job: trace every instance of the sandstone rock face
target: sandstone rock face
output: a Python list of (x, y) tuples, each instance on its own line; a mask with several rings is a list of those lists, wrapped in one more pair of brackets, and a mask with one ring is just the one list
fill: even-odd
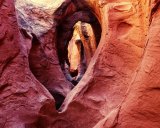
[(53, 2), (50, 1), (52, 0), (43, 1), (45, 0), (40, 1), (32, 0), (16, 0), (15, 4), (17, 13), (18, 21), (20, 27), (30, 32), (35, 34), (35, 35), (39, 37), (40, 36), (47, 32), (54, 26), (56, 26), (56, 22), (53, 19), (53, 14), (56, 9), (62, 4), (63, 0), (57, 0)]
[(85, 72), (88, 65), (89, 65), (90, 61), (94, 54), (96, 50), (97, 44), (93, 30), (90, 24), (78, 21), (74, 26), (74, 29), (72, 38), (69, 42), (68, 47), (68, 52), (69, 70), (72, 75), (77, 74), (72, 78), (77, 82), (79, 82), (83, 76)]
[[(0, 128), (13, 128), (40, 127), (44, 125), (42, 123), (49, 124), (49, 115), (48, 111), (44, 111), (47, 109), (51, 112), (56, 113), (54, 104), (54, 100), (50, 94), (38, 80), (34, 76), (31, 72), (29, 68), (28, 58), (28, 54), (30, 50), (31, 44), (31, 39), (27, 38), (19, 32), (18, 26), (15, 13), (14, 4), (13, 0), (3, 0), (0, 6), (0, 63), (0, 118)], [(43, 116), (47, 116), (48, 118), (44, 119)]]
[[(110, 2), (102, 4), (95, 1), (89, 1), (91, 8), (95, 8), (96, 15), (100, 18), (99, 20), (102, 27), (102, 35), (100, 43), (96, 52), (91, 61), (86, 73), (80, 82), (71, 92), (67, 97), (61, 109), (63, 119), (72, 122), (74, 119), (73, 127), (77, 128), (80, 127), (89, 128), (94, 127), (99, 120), (109, 115), (111, 115), (113, 120), (110, 124), (111, 126), (115, 122), (116, 118), (113, 117), (116, 112), (112, 112), (113, 111), (121, 104), (126, 96), (127, 91), (135, 73), (142, 59), (144, 51), (146, 39), (146, 35), (148, 31), (148, 27), (149, 19), (145, 18), (150, 14), (144, 13), (148, 11), (148, 4), (141, 1), (137, 6), (137, 1), (123, 2)], [(100, 8), (96, 8), (98, 6), (102, 6)], [(142, 15), (140, 19), (139, 15)], [(76, 118), (79, 121), (75, 121)], [(110, 125), (105, 127), (111, 127)], [(111, 112), (114, 114), (110, 114)]]
[[(0, 127), (9, 128), (130, 128), (160, 128), (160, 105), (159, 88), (160, 57), (159, 53), (160, 31), (160, 0), (122, 0), (72, 0), (58, 1), (60, 2), (52, 14), (51, 19), (53, 18), (52, 23), (42, 21), (41, 23), (45, 23), (44, 28), (40, 28), (36, 30), (29, 28), (36, 22), (34, 21), (26, 27), (20, 26), (21, 32), (19, 31), (14, 8), (14, 2), (10, 0), (1, 0), (0, 3), (0, 90)], [(102, 30), (101, 37), (98, 47), (90, 61), (87, 70), (82, 79), (74, 89), (70, 92), (72, 86), (65, 78), (60, 67), (63, 69), (67, 55), (67, 49), (68, 43), (71, 39), (74, 31), (73, 26), (79, 21), (90, 23), (96, 37), (96, 28), (94, 16), (97, 18)], [(57, 113), (56, 109), (54, 99), (62, 103), (61, 98), (55, 96), (55, 91), (65, 97), (67, 95), (63, 103)], [(28, 16), (25, 19), (27, 24), (29, 23)], [(38, 4), (43, 5), (42, 1)]]
[(94, 32), (92, 27), (89, 23), (79, 22), (75, 25), (75, 28), (77, 31), (79, 35), (83, 45), (85, 57), (86, 57), (86, 62), (87, 60), (86, 64), (89, 65), (90, 61), (94, 54), (95, 53), (98, 42), (96, 42), (96, 40)]
[(72, 39), (70, 41), (68, 45), (68, 57), (70, 64), (70, 71), (73, 71), (78, 70), (78, 65), (80, 64), (81, 52), (81, 44), (77, 41), (81, 41), (80, 36), (76, 30), (74, 30)]
[(58, 106), (63, 102), (64, 98), (71, 89), (72, 89), (73, 85), (65, 79), (63, 72), (61, 70), (58, 59), (56, 48), (56, 29), (56, 22), (53, 15), (54, 11), (59, 7), (62, 2), (62, 1), (57, 2), (56, 0), (55, 3), (47, 1), (45, 2), (49, 2), (46, 6), (42, 0), (39, 4), (38, 2), (25, 0), (21, 1), (17, 0), (16, 3), (17, 17), (18, 15), (18, 22), (21, 29), (26, 31), (27, 32), (31, 35), (33, 35), (32, 44), (31, 49), (29, 55), (29, 60), (30, 68), (32, 72), (35, 76), (50, 92), (54, 97), (56, 101), (57, 106)]
[(39, 40), (33, 39), (32, 42), (32, 46), (29, 55), (29, 60), (30, 68), (32, 72), (35, 76), (49, 91), (54, 97), (56, 101), (57, 107), (61, 104), (66, 96), (71, 90), (73, 86), (70, 82), (67, 81), (63, 73), (59, 64), (58, 57), (56, 51), (56, 47), (54, 43), (53, 45), (54, 39), (53, 35), (56, 33), (52, 30), (49, 30), (48, 32), (39, 38)]

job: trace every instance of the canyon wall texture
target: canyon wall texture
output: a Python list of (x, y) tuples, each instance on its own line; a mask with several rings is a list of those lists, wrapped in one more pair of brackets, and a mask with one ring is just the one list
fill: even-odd
[[(0, 61), (1, 65), (0, 72), (0, 128), (24, 128), (39, 127), (42, 125), (38, 123), (43, 123), (43, 121), (48, 124), (49, 120), (46, 117), (49, 117), (48, 113), (49, 115), (55, 109), (54, 100), (50, 93), (47, 90), (34, 76), (31, 72), (29, 66), (28, 55), (30, 51), (31, 45), (31, 36), (26, 37), (20, 33), (17, 22), (15, 13), (14, 2), (13, 0), (1, 0), (0, 11)], [(42, 118), (46, 116), (45, 119)], [(48, 111), (44, 111), (47, 109)]]
[[(48, 9), (40, 5), (29, 3), (25, 8), (26, 1), (17, 0), (16, 4), (22, 3), (16, 6), (17, 13), (16, 13), (14, 0), (0, 0), (0, 127), (5, 128), (130, 128), (160, 128), (160, 98), (159, 94), (160, 86), (160, 81), (159, 77), (160, 71), (160, 0), (73, 0), (63, 0), (53, 2), (53, 6)], [(94, 41), (98, 46), (92, 58), (85, 60), (89, 61), (87, 70), (78, 84), (74, 87), (71, 82), (67, 81), (63, 73), (65, 62), (68, 56), (67, 49), (68, 43), (72, 38), (75, 24), (79, 21), (91, 24), (95, 37)], [(85, 34), (80, 33), (82, 39)], [(101, 35), (100, 41), (96, 38)]]

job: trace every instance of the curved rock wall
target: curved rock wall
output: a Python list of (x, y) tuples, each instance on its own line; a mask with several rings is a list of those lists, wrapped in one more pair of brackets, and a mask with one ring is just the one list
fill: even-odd
[[(103, 3), (94, 2), (89, 1), (91, 8), (96, 8), (95, 11), (96, 15), (102, 19), (99, 19), (102, 29), (102, 37), (98, 48), (84, 76), (80, 82), (71, 92), (67, 97), (61, 109), (63, 119), (72, 122), (74, 119), (74, 127), (78, 128), (79, 127), (89, 128), (94, 126), (99, 120), (103, 118), (115, 109), (122, 103), (126, 96), (126, 93), (132, 81), (134, 75), (137, 71), (142, 59), (144, 53), (147, 31), (148, 33), (149, 17), (145, 18), (149, 15), (148, 3), (144, 3), (144, 1), (137, 3), (137, 1), (121, 2), (115, 1)], [(97, 6), (101, 6), (98, 9)], [(76, 118), (79, 121), (75, 121)]]
[[(72, 2), (69, 0), (64, 1), (54, 14), (55, 20), (61, 22), (58, 24), (68, 21), (68, 23), (61, 26), (65, 31), (67, 24), (70, 24), (68, 33), (62, 33), (61, 41), (60, 45), (63, 45), (65, 39), (69, 39), (72, 34), (72, 28), (76, 20), (72, 20), (76, 14), (79, 16), (78, 20), (81, 19), (80, 14), (84, 14), (86, 16), (86, 20), (91, 21), (91, 14), (85, 13), (87, 8), (96, 16), (100, 23), (102, 30), (101, 40), (84, 76), (79, 83), (67, 96), (58, 113), (56, 110), (54, 100), (47, 89), (39, 82), (43, 79), (34, 76), (30, 69), (28, 57), (32, 50), (36, 58), (44, 54), (37, 54), (33, 48), (31, 41), (33, 37), (29, 34), (19, 31), (14, 8), (14, 2), (10, 0), (0, 0), (0, 75), (0, 127), (5, 128), (80, 128), (126, 128), (130, 127), (135, 128), (160, 128), (159, 117), (160, 112), (159, 107), (159, 71), (160, 67), (159, 62), (159, 46), (160, 10), (160, 0), (122, 0), (124, 1), (116, 0), (72, 0)], [(55, 45), (49, 45), (48, 49), (51, 49), (51, 55), (49, 50), (41, 50), (49, 57), (53, 55), (57, 56), (53, 49), (57, 50), (57, 47), (52, 47)], [(54, 27), (51, 29), (57, 31), (53, 35), (53, 44), (58, 45), (57, 39), (55, 39), (60, 37), (56, 35), (58, 31)], [(44, 35), (39, 38), (38, 36), (40, 42), (45, 42), (49, 37)], [(53, 64), (49, 70), (55, 70), (55, 72), (60, 73), (59, 68), (56, 70)], [(55, 89), (54, 85), (50, 87)], [(72, 19), (67, 19), (68, 16)], [(39, 46), (42, 47), (44, 43)]]
[[(49, 112), (56, 113), (54, 104), (54, 100), (50, 94), (38, 80), (34, 76), (31, 72), (29, 68), (28, 58), (28, 54), (31, 46), (31, 38), (27, 38), (23, 35), (19, 31), (15, 13), (14, 3), (13, 0), (3, 0), (0, 9), (0, 66), (0, 128), (13, 128), (40, 127), (41, 123), (43, 124), (43, 120), (47, 125), (50, 121), (46, 118), (46, 119), (42, 118), (45, 116), (49, 118)], [(51, 112), (45, 111), (46, 109)]]
[(44, 5), (43, 1), (42, 1), (38, 3), (35, 1), (31, 1), (25, 0), (21, 1), (17, 0), (15, 4), (16, 4), (17, 17), (18, 19), (19, 26), (23, 33), (27, 33), (31, 35), (33, 37), (31, 47), (29, 54), (29, 62), (30, 68), (35, 77), (45, 86), (54, 97), (56, 101), (56, 104), (57, 108), (59, 107), (68, 93), (69, 92), (70, 92), (73, 87), (71, 83), (66, 80), (64, 75), (59, 64), (56, 48), (56, 39), (57, 41), (56, 34), (56, 20), (54, 20), (54, 18), (53, 14), (58, 7), (60, 6), (63, 1), (62, 0), (58, 2), (57, 1), (51, 2), (51, 1)]

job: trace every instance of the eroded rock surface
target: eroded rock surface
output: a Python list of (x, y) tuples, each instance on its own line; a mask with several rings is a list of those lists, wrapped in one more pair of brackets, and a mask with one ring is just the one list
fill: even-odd
[(47, 1), (41, 0), (42, 1), (30, 0), (16, 0), (15, 3), (17, 14), (19, 26), (24, 29), (30, 32), (35, 34), (35, 35), (39, 37), (50, 30), (53, 26), (56, 26), (56, 22), (53, 19), (53, 14), (57, 8), (61, 5), (64, 0), (55, 0), (54, 2), (50, 0), (45, 0)]
[[(78, 123), (76, 120), (74, 123), (74, 127), (81, 127), (88, 128), (92, 127), (101, 119), (106, 116), (120, 105), (123, 101), (126, 96), (126, 93), (131, 82), (132, 82), (133, 76), (137, 69), (142, 59), (145, 46), (146, 38), (145, 33), (146, 35), (148, 31), (147, 26), (148, 28), (149, 17), (147, 20), (146, 15), (149, 15), (149, 13), (140, 17), (138, 17), (148, 10), (148, 3), (144, 4), (143, 2), (137, 6), (137, 1), (123, 2), (109, 2), (105, 4), (101, 5), (101, 8), (96, 8), (100, 3), (94, 2), (89, 1), (92, 8), (95, 8), (95, 13), (102, 19), (99, 19), (100, 23), (102, 27), (102, 37), (98, 48), (84, 76), (80, 82), (67, 97), (61, 109), (62, 111), (62, 117), (66, 118), (71, 121), (77, 119), (78, 119)], [(76, 113), (74, 117), (72, 113)], [(143, 32), (145, 34), (139, 34)]]
[(29, 62), (30, 68), (32, 72), (35, 76), (49, 91), (54, 97), (56, 101), (56, 104), (57, 108), (60, 106), (66, 96), (71, 90), (74, 87), (71, 83), (66, 80), (64, 75), (59, 64), (56, 48), (56, 26), (57, 22), (54, 19), (53, 13), (54, 13), (57, 8), (61, 5), (63, 1), (45, 1), (49, 3), (45, 4), (44, 1), (39, 2), (26, 0), (21, 1), (17, 0), (16, 2), (16, 6), (18, 21), (20, 28), (21, 29), (26, 32), (30, 34), (33, 38), (32, 40), (31, 49), (29, 53)]
[[(85, 73), (86, 70), (96, 50), (98, 43), (96, 41), (95, 35), (92, 26), (90, 24), (79, 21), (74, 26), (73, 36), (69, 42), (67, 50), (68, 50), (68, 64), (70, 75), (74, 77), (68, 80), (71, 81), (72, 81), (72, 79), (76, 81), (78, 83), (81, 79)], [(66, 60), (67, 62), (67, 59)]]
[[(1, 72), (0, 81), (0, 127), (9, 128), (24, 128), (22, 127), (35, 128), (130, 128), (160, 128), (159, 91), (159, 73), (160, 67), (159, 63), (160, 21), (160, 0), (154, 0), (148, 1), (144, 0), (108, 0), (71, 0), (63, 1), (53, 14), (53, 19), (58, 23), (56, 29), (53, 23), (52, 28), (46, 30), (41, 36), (38, 36), (32, 31), (26, 34), (19, 31), (14, 10), (14, 2), (10, 0), (1, 0), (0, 7), (0, 74)], [(54, 78), (63, 72), (60, 69), (60, 64), (64, 64), (66, 55), (65, 46), (72, 37), (74, 24), (78, 21), (93, 23), (95, 19), (90, 17), (94, 15), (98, 20), (102, 29), (101, 39), (98, 47), (89, 64), (86, 72), (82, 79), (78, 84), (67, 96), (58, 112), (56, 111), (54, 99), (46, 88), (51, 87), (54, 91), (60, 85), (53, 84)], [(41, 60), (45, 66), (49, 63), (49, 72), (42, 70), (34, 71)], [(49, 76), (51, 70), (55, 70), (57, 75), (53, 74), (53, 78)], [(48, 74), (49, 82), (43, 82), (46, 78), (43, 73)], [(64, 86), (68, 87), (68, 85), (63, 75)], [(93, 24), (93, 29), (97, 28)], [(49, 42), (48, 38), (52, 39)], [(38, 37), (37, 40), (34, 36)], [(46, 55), (48, 57), (42, 57)], [(52, 55), (54, 59), (52, 60)]]
[[(50, 113), (56, 113), (54, 104), (54, 100), (50, 94), (45, 88), (34, 76), (31, 72), (29, 67), (28, 56), (29, 51), (31, 46), (31, 38), (27, 38), (20, 33), (17, 22), (15, 12), (14, 4), (13, 0), (3, 0), (0, 6), (0, 63), (0, 128), (13, 128), (40, 127), (50, 123)], [(47, 118), (44, 119), (45, 115)]]

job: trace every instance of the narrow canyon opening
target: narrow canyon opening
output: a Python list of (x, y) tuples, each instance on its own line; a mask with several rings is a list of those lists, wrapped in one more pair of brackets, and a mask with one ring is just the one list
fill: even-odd
[[(56, 44), (57, 48), (57, 52), (59, 60), (59, 63), (63, 73), (67, 81), (69, 81), (73, 86), (73, 88), (78, 84), (84, 75), (93, 56), (97, 48), (100, 41), (102, 29), (100, 24), (98, 20), (94, 14), (90, 10), (86, 9), (88, 10), (80, 10), (76, 12), (71, 15), (60, 20), (60, 24), (57, 27), (57, 38), (56, 36), (57, 42)], [(62, 101), (58, 108), (60, 108), (60, 107), (63, 102)]]
[(91, 59), (93, 56), (98, 46), (101, 36), (101, 26), (98, 20), (92, 10), (84, 7), (74, 10), (74, 6), (72, 2), (70, 3), (64, 2), (61, 6), (57, 3), (56, 7), (59, 6), (57, 9), (54, 9), (53, 5), (46, 6), (41, 3), (34, 2), (30, 1), (19, 2), (17, 0), (16, 7), (17, 13), (17, 17), (20, 29), (24, 31), (21, 33), (27, 35), (27, 33), (32, 37), (31, 46), (28, 57), (29, 61), (29, 67), (31, 71), (35, 77), (51, 94), (54, 97), (56, 109), (59, 109), (68, 93), (77, 85), (82, 78), (86, 71)]
[[(66, 25), (66, 24), (62, 22), (64, 24), (59, 26), (58, 27), (58, 35), (57, 47), (59, 60), (61, 67), (62, 70), (67, 80), (73, 84), (75, 86), (77, 85), (82, 78), (85, 73), (90, 62), (98, 46), (101, 36), (101, 27), (96, 17), (89, 11), (88, 10), (87, 15), (89, 14), (91, 16), (87, 19), (80, 18), (79, 17), (80, 21), (78, 21), (70, 28), (65, 29)], [(73, 23), (69, 23), (74, 21), (72, 20), (74, 19), (69, 19), (67, 23), (69, 25)], [(83, 12), (85, 16), (87, 12)]]

